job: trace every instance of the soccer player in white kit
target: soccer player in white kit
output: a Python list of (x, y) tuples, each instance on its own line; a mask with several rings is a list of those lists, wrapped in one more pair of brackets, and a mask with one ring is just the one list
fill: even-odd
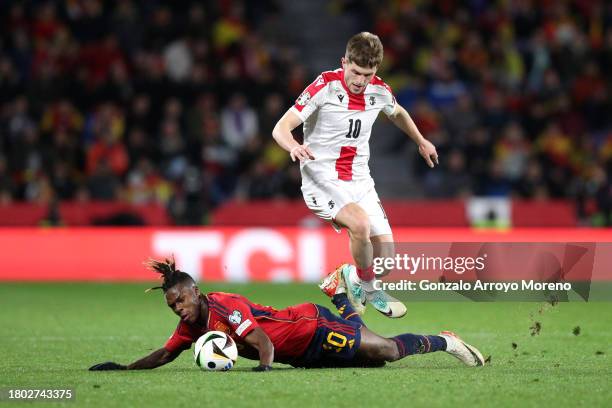
[[(274, 127), (273, 136), (279, 145), (289, 152), (293, 161), (299, 160), (302, 178), (302, 193), (307, 206), (319, 217), (330, 222), (338, 231), (341, 226), (349, 231), (351, 253), (356, 266), (344, 264), (326, 278), (320, 287), (330, 296), (334, 296), (339, 279), (344, 280), (351, 303), (360, 314), (364, 312), (366, 300), (378, 310), (388, 317), (401, 317), (407, 312), (404, 304), (374, 287), (373, 257), (394, 257), (392, 231), (374, 186), (368, 165), (371, 129), (380, 111), (384, 112), (391, 121), (417, 144), (419, 152), (431, 168), (438, 163), (438, 157), (434, 145), (423, 137), (406, 110), (397, 103), (389, 86), (375, 75), (383, 57), (383, 47), (379, 37), (366, 31), (352, 37), (348, 42), (345, 55), (341, 60), (342, 68), (322, 73), (309, 85)], [(300, 145), (293, 137), (291, 131), (303, 122), (304, 144)]]

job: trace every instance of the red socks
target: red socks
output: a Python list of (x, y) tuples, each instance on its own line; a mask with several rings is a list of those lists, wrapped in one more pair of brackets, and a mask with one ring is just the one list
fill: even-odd
[(374, 279), (375, 275), (373, 270), (373, 266), (371, 266), (366, 269), (362, 269), (358, 267), (356, 267), (357, 276), (364, 282), (368, 282)]

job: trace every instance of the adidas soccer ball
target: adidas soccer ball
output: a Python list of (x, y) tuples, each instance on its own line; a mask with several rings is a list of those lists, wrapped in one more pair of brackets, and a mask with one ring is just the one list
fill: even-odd
[(223, 332), (219, 331), (209, 331), (203, 335), (196, 341), (194, 349), (194, 359), (196, 364), (204, 371), (226, 371), (231, 369), (234, 365), (237, 359), (238, 353), (236, 344), (232, 338)]

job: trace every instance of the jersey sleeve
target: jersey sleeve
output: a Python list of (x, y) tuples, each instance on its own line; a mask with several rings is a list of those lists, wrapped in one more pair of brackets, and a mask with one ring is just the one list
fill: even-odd
[(391, 91), (391, 88), (389, 88), (389, 92), (388, 99), (382, 109), (383, 112), (388, 116), (392, 115), (395, 110), (396, 104), (397, 106), (397, 100), (396, 102), (395, 97)]
[(191, 332), (185, 324), (181, 321), (173, 333), (167, 341), (164, 346), (166, 350), (172, 353), (178, 351), (183, 351), (189, 349), (194, 340)]
[(308, 86), (297, 99), (291, 109), (303, 122), (318, 109), (324, 102), (327, 84), (322, 75), (319, 75), (315, 80), (315, 81)]
[(397, 105), (396, 99), (390, 87), (386, 84), (384, 84), (385, 87), (388, 92), (386, 94), (385, 103), (382, 109), (383, 112), (388, 116), (392, 115), (394, 112), (396, 108), (396, 103)]
[(258, 326), (258, 324), (255, 319), (248, 304), (238, 299), (230, 297), (228, 297), (216, 300), (221, 307), (228, 312), (224, 319), (232, 331), (236, 333), (239, 337), (243, 338), (245, 337)]
[(384, 106), (382, 110), (387, 116), (389, 116), (393, 114), (396, 108), (396, 104), (397, 104), (394, 96), (390, 94), (390, 101), (384, 105)]

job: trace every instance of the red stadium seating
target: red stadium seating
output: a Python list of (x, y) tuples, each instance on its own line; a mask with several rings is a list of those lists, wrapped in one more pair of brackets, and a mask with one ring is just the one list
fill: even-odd
[(519, 227), (575, 227), (577, 224), (576, 212), (575, 205), (571, 202), (558, 200), (552, 201), (532, 201), (514, 200), (512, 203), (512, 225)]
[[(211, 216), (211, 224), (217, 226), (290, 226), (319, 223), (318, 219), (310, 212), (301, 200), (295, 201), (274, 201), (230, 202), (216, 209)], [(428, 200), (416, 201), (384, 200), (384, 207), (392, 226), (397, 227), (468, 227), (469, 223), (464, 201), (456, 200), (442, 200), (436, 201)], [(577, 220), (572, 202), (560, 201), (512, 201), (512, 227), (577, 227)]]
[[(211, 226), (289, 226), (320, 225), (321, 221), (312, 214), (301, 200), (291, 201), (272, 201), (230, 202), (216, 209), (211, 216)], [(82, 226), (98, 224), (118, 225), (123, 221), (112, 218), (122, 215), (132, 217), (132, 222), (141, 220), (144, 225), (159, 226), (171, 225), (171, 221), (164, 207), (156, 204), (140, 205), (133, 205), (121, 203), (95, 202), (84, 203), (74, 202), (64, 202), (58, 207), (62, 225), (73, 226)], [(464, 202), (459, 200), (421, 201), (386, 200), (383, 205), (393, 227), (465, 227), (469, 226)], [(512, 204), (512, 227), (576, 227), (577, 223), (574, 206), (570, 201), (526, 201), (514, 200)], [(48, 213), (48, 206), (28, 203), (16, 203), (6, 206), (0, 206), (0, 226), (32, 226), (44, 224)]]
[[(152, 225), (163, 226), (170, 225), (170, 220), (165, 208), (158, 204), (133, 205), (115, 202), (90, 202), (86, 203), (72, 202), (64, 202), (59, 205), (60, 225), (73, 226), (84, 226), (98, 224), (117, 225), (122, 222), (115, 217), (122, 216), (129, 216), (132, 223), (141, 223), (145, 225)], [(29, 203), (15, 203), (15, 204), (0, 206), (0, 226), (32, 226), (48, 224), (47, 220), (49, 212), (49, 207), (44, 205)]]

